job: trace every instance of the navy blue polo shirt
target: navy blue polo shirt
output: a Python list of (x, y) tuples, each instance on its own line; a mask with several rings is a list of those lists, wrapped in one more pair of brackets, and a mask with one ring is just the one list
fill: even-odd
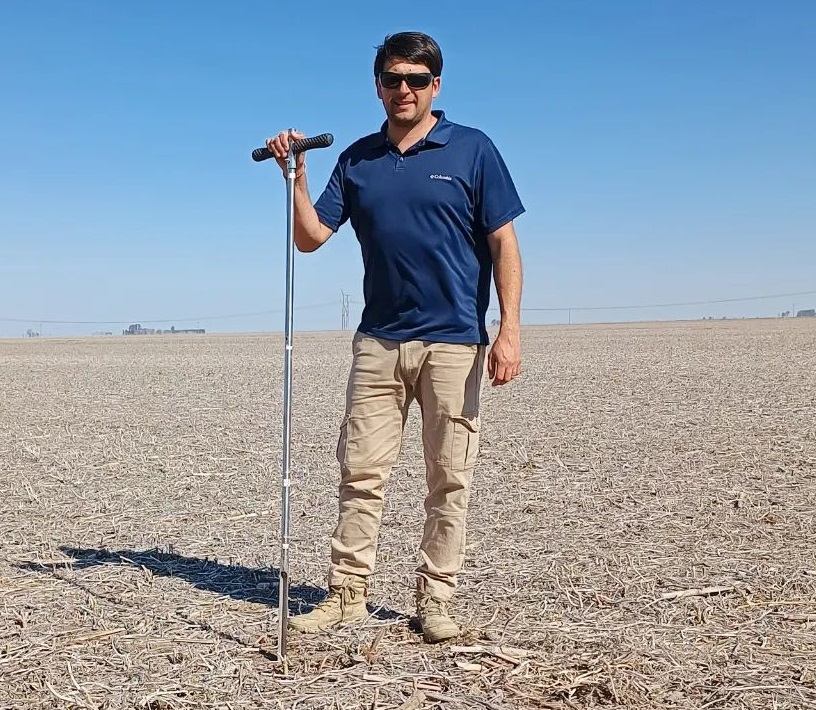
[(335, 232), (348, 220), (360, 243), (364, 266), (364, 290), (365, 304), (358, 331), (387, 340), (420, 340), (455, 343), (489, 343), (484, 318), (490, 301), (492, 262), (486, 236), (525, 211), (503, 159), (490, 139), (481, 131), (450, 122), (440, 110), (432, 112), (439, 119), (426, 138), (401, 155), (387, 137), (386, 124), (377, 132), (358, 140), (341, 153), (326, 187), (314, 206), (321, 222)]

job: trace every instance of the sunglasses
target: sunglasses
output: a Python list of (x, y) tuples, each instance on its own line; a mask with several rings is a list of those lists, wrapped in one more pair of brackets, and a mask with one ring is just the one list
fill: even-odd
[(433, 74), (429, 73), (415, 73), (401, 74), (393, 72), (384, 71), (379, 73), (379, 80), (382, 87), (386, 89), (398, 89), (404, 80), (409, 88), (415, 90), (425, 89), (430, 85), (434, 78)]

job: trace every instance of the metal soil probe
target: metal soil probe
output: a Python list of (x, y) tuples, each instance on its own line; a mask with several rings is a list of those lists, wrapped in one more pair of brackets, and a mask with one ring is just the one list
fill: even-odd
[[(327, 133), (291, 142), (287, 156), (286, 188), (287, 192), (286, 285), (285, 325), (283, 448), (281, 479), (281, 519), (280, 530), (281, 536), (279, 574), (279, 607), (278, 660), (286, 662), (289, 595), (290, 500), (291, 420), (292, 388), (292, 346), (294, 278), (294, 187), (297, 154), (308, 150), (329, 147), (333, 142), (333, 135)], [(267, 148), (263, 147), (252, 151), (252, 159), (258, 162), (275, 157)]]

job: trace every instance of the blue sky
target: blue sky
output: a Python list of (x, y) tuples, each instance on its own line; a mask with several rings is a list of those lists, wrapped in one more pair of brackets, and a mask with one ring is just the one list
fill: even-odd
[[(252, 163), (249, 153), (268, 136), (292, 125), (309, 134), (333, 132), (334, 146), (308, 155), (312, 197), (317, 198), (341, 149), (384, 120), (371, 77), (374, 48), (388, 32), (424, 30), (440, 41), (445, 61), (441, 94), (436, 103), (451, 120), (484, 129), (502, 151), (528, 211), (516, 224), (525, 264), (524, 323), (566, 322), (567, 312), (533, 310), (572, 307), (571, 322), (767, 315), (816, 305), (816, 294), (715, 304), (600, 311), (596, 307), (683, 303), (816, 291), (816, 91), (816, 2), (576, 0), (528, 2), (310, 2), (285, 7), (271, 2), (30, 0), (0, 6), (0, 336), (18, 336), (30, 327), (51, 336), (121, 329), (134, 322), (161, 327), (203, 327), (212, 332), (283, 329), (285, 186), (276, 165)], [(295, 326), (299, 329), (339, 328), (342, 292), (350, 293), (352, 327), (360, 313), (362, 270), (358, 244), (347, 226), (316, 254), (298, 255)]]

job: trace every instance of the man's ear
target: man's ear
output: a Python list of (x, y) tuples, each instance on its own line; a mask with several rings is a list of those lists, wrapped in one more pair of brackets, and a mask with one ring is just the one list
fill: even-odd
[(377, 96), (381, 101), (382, 99), (381, 87), (377, 77), (375, 77), (374, 82), (375, 80), (375, 84)]
[(434, 77), (432, 85), (433, 86), (432, 93), (432, 98), (436, 98), (441, 90), (441, 77)]

